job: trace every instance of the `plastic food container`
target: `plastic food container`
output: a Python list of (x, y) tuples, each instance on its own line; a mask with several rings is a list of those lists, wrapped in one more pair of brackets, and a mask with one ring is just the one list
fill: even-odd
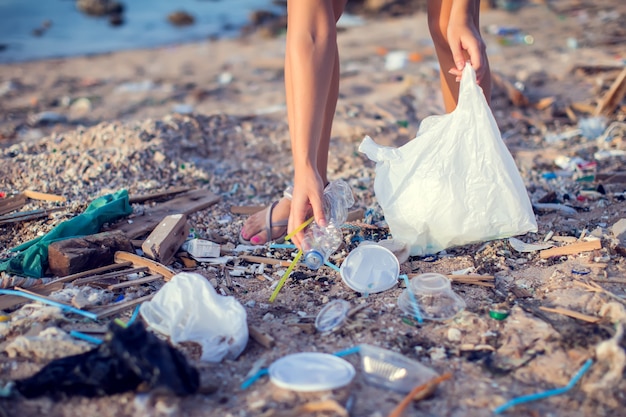
[(364, 344), (360, 346), (361, 362), (365, 378), (367, 382), (373, 385), (393, 390), (402, 393), (407, 393), (417, 386), (426, 383), (439, 375), (435, 371), (399, 353), (370, 345)]
[(340, 274), (345, 284), (352, 289), (359, 292), (369, 294), (381, 292), (389, 289), (396, 285), (398, 281), (400, 266), (397, 257), (388, 249), (376, 244), (362, 244), (353, 250), (345, 259), (340, 268)]
[(425, 273), (412, 278), (407, 289), (402, 292), (398, 299), (398, 306), (406, 313), (412, 316), (420, 316), (424, 319), (438, 321), (442, 321), (449, 320), (466, 307), (464, 300), (453, 291), (451, 287), (451, 282), (446, 276), (435, 273)]
[(315, 325), (316, 329), (321, 332), (326, 332), (331, 331), (340, 326), (345, 320), (350, 309), (350, 304), (347, 300), (338, 299), (329, 302), (321, 309), (316, 318)]

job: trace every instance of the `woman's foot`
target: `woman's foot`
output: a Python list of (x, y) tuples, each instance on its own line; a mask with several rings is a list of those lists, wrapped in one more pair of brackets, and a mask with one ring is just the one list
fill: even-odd
[(279, 240), (287, 234), (287, 228), (291, 205), (291, 200), (288, 198), (283, 198), (278, 201), (273, 203), (264, 209), (250, 216), (244, 224), (240, 233), (240, 242), (247, 243), (254, 245), (262, 245), (269, 241)]

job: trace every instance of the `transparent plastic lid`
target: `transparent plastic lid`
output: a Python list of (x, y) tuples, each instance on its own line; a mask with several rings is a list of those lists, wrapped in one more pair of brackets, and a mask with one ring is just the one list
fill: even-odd
[(444, 275), (433, 273), (425, 273), (417, 276), (411, 279), (408, 287), (402, 292), (398, 298), (398, 306), (407, 314), (411, 316), (420, 316), (424, 319), (439, 321), (449, 320), (461, 311), (466, 307), (465, 301), (452, 290), (450, 280)]
[(381, 292), (389, 289), (397, 284), (400, 268), (398, 260), (394, 254), (389, 250), (376, 244), (365, 244), (357, 247), (349, 254), (343, 262), (340, 268), (340, 275), (347, 286), (356, 291), (369, 294)]
[(283, 357), (271, 364), (268, 370), (270, 380), (276, 385), (282, 388), (303, 392), (330, 390), (342, 387), (350, 383), (355, 375), (355, 369), (350, 363), (339, 357), (330, 354), (314, 352), (302, 352)]
[(424, 273), (415, 277), (410, 281), (410, 285), (414, 292), (431, 293), (438, 293), (451, 290), (451, 283), (450, 279), (443, 275), (436, 273)]
[(321, 309), (316, 318), (315, 324), (317, 331), (324, 332), (330, 331), (341, 325), (346, 319), (351, 304), (345, 300), (338, 299), (330, 302)]

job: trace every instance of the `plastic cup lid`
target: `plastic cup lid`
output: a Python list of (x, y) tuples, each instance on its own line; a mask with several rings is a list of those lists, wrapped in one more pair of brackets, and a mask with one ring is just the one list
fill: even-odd
[(365, 244), (357, 247), (349, 254), (343, 262), (340, 268), (340, 275), (347, 286), (356, 291), (369, 294), (381, 292), (392, 288), (397, 282), (400, 268), (398, 260), (394, 254), (388, 249), (376, 244)]
[(330, 302), (321, 309), (316, 318), (315, 325), (317, 330), (321, 332), (331, 331), (339, 326), (345, 320), (351, 304), (345, 300), (338, 299)]
[(285, 356), (272, 363), (268, 370), (270, 380), (279, 387), (295, 391), (306, 392), (329, 390), (345, 386), (351, 382), (355, 375), (355, 369), (350, 363), (339, 357), (330, 354), (314, 352), (303, 352)]

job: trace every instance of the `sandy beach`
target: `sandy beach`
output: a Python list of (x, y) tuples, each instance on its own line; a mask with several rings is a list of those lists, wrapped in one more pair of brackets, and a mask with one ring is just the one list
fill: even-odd
[[(189, 224), (199, 236), (218, 242), (233, 259), (223, 266), (199, 263), (190, 268), (177, 259), (168, 266), (174, 271), (199, 272), (225, 294), (235, 297), (245, 307), (248, 322), (274, 339), (271, 349), (251, 340), (239, 358), (215, 363), (201, 362), (198, 346), (187, 342), (177, 347), (200, 372), (202, 392), (185, 397), (133, 392), (98, 398), (0, 398), (0, 415), (99, 416), (388, 416), (404, 395), (368, 384), (360, 371), (349, 386), (331, 391), (300, 393), (280, 388), (264, 377), (246, 390), (239, 387), (253, 369), (266, 366), (288, 354), (307, 351), (332, 353), (365, 343), (396, 351), (440, 373), (453, 373), (429, 398), (408, 406), (403, 416), (490, 416), (495, 408), (516, 397), (565, 386), (589, 358), (594, 365), (568, 393), (514, 407), (502, 415), (588, 416), (619, 415), (625, 404), (622, 372), (626, 362), (621, 330), (626, 318), (624, 297), (626, 237), (617, 224), (626, 217), (624, 174), (626, 115), (623, 94), (615, 104), (608, 99), (612, 87), (618, 91), (626, 59), (623, 23), (626, 7), (618, 1), (587, 2), (563, 1), (529, 3), (514, 12), (496, 8), (484, 10), (480, 18), (494, 76), (492, 109), (504, 141), (515, 160), (535, 210), (539, 231), (517, 237), (525, 243), (558, 247), (591, 241), (599, 244), (591, 249), (542, 258), (539, 249), (521, 253), (506, 239), (461, 246), (430, 257), (411, 257), (401, 264), (401, 274), (458, 272), (493, 277), (492, 286), (455, 282), (452, 286), (468, 306), (451, 321), (416, 323), (397, 308), (403, 285), (369, 296), (348, 289), (337, 272), (327, 267), (314, 272), (299, 266), (274, 303), (267, 301), (284, 266), (268, 266), (265, 275), (246, 272), (241, 276), (228, 273), (250, 265), (241, 256), (252, 255), (291, 261), (292, 250), (263, 248), (237, 251), (239, 232), (246, 216), (233, 211), (234, 207), (263, 206), (281, 196), (292, 175), (283, 83), (284, 36), (268, 37), (259, 32), (236, 38), (108, 54), (0, 65), (0, 191), (5, 199), (29, 189), (66, 197), (66, 203), (30, 200), (23, 210), (60, 208), (46, 217), (25, 221), (0, 223), (0, 259), (13, 256), (9, 249), (49, 232), (61, 222), (80, 214), (95, 197), (125, 189), (133, 196), (182, 187), (206, 189), (219, 197), (219, 202), (189, 215)], [(375, 165), (357, 150), (366, 134), (381, 144), (398, 147), (414, 138), (424, 118), (443, 113), (437, 65), (424, 14), (420, 12), (410, 16), (346, 20), (338, 39), (341, 57), (341, 87), (331, 143), (330, 178), (346, 180), (354, 189), (357, 208), (368, 214), (345, 232), (345, 245), (331, 260), (338, 266), (360, 240), (380, 240), (390, 235), (374, 193)], [(79, 318), (20, 305), (4, 311), (0, 347), (0, 380), (3, 384), (32, 375), (53, 359), (94, 347), (66, 335), (86, 323)], [(342, 326), (329, 333), (317, 333), (313, 324), (319, 310), (333, 299), (347, 300), (355, 314)], [(157, 292), (163, 283), (154, 283), (126, 292), (127, 300)], [(4, 272), (0, 276), (4, 287), (35, 285)], [(155, 206), (151, 202), (133, 204), (133, 216), (140, 216)], [(303, 405), (323, 401), (332, 408), (309, 412)], [(40, 333), (50, 327), (65, 332), (46, 341)], [(516, 28), (519, 36), (507, 37), (497, 33), (498, 28)], [(489, 312), (500, 308), (510, 315), (498, 321)], [(345, 358), (360, 370), (359, 356)], [(127, 321), (133, 309), (117, 315)], [(115, 316), (97, 323), (106, 326)]]

